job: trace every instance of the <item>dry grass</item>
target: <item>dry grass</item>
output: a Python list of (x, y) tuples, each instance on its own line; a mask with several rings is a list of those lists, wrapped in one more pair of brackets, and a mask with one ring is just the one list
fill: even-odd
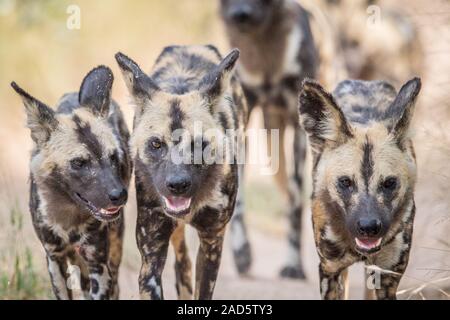
[(36, 245), (34, 237), (30, 234), (31, 228), (28, 215), (21, 204), (21, 199), (10, 192), (11, 181), (2, 174), (0, 176), (0, 184), (5, 187), (0, 191), (0, 197), (2, 205), (0, 211), (0, 249), (0, 299), (28, 299), (51, 298), (51, 293), (48, 278), (42, 259), (42, 255), (35, 250)]

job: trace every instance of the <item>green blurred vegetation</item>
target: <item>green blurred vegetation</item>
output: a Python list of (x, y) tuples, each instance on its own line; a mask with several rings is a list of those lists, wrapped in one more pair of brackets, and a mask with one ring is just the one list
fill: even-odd
[(26, 233), (23, 228), (23, 215), (18, 204), (10, 208), (10, 214), (9, 225), (5, 232), (7, 232), (7, 237), (9, 246), (0, 251), (0, 299), (33, 299), (50, 298), (51, 294), (49, 282), (44, 275), (35, 268), (32, 249), (23, 243), (23, 239)]
[[(63, 92), (76, 90), (85, 74), (96, 65), (105, 64), (113, 68), (114, 73), (119, 75), (113, 55), (118, 51), (123, 51), (138, 61), (147, 71), (163, 46), (174, 44), (196, 44), (211, 43), (224, 47), (225, 42), (222, 36), (218, 36), (219, 23), (216, 14), (216, 1), (192, 0), (141, 0), (137, 1), (113, 0), (99, 0), (95, 1), (81, 0), (0, 0), (0, 111), (17, 116), (21, 109), (9, 107), (18, 103), (9, 85), (13, 79), (34, 95), (53, 105)], [(66, 22), (70, 15), (66, 11), (69, 5), (79, 6), (81, 18), (81, 29), (67, 29)], [(122, 80), (117, 76), (117, 82)], [(123, 89), (119, 95), (124, 93)]]

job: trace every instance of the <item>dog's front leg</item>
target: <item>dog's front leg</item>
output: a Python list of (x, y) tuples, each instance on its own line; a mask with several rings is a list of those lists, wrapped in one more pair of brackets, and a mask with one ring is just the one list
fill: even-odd
[(57, 300), (67, 300), (72, 299), (72, 293), (67, 284), (68, 274), (68, 268), (67, 257), (68, 246), (61, 236), (54, 232), (51, 226), (45, 223), (35, 226), (39, 238), (45, 250), (48, 270), (53, 291)]
[(171, 242), (173, 246), (175, 253), (175, 261), (176, 287), (177, 291), (178, 299), (183, 300), (192, 300), (192, 285), (191, 262), (189, 256), (188, 251), (185, 240), (185, 228), (184, 224), (179, 224), (171, 236)]
[(377, 289), (375, 289), (375, 293), (377, 300), (395, 300), (397, 299), (396, 294), (399, 283), (403, 274), (393, 275), (395, 274), (382, 274), (381, 277), (381, 288)]
[(382, 248), (382, 251), (377, 256), (374, 263), (377, 267), (372, 273), (372, 282), (377, 300), (393, 300), (397, 299), (396, 294), (400, 281), (407, 267), (411, 245), (412, 231), (412, 221), (410, 225), (404, 231), (397, 234), (391, 243)]
[(319, 266), (320, 290), (322, 299), (327, 300), (343, 300), (345, 297), (346, 268), (339, 270), (335, 272), (329, 272), (322, 261)]
[(47, 253), (47, 264), (53, 291), (57, 300), (67, 300), (71, 299), (71, 294), (67, 287), (67, 279), (66, 274), (67, 266), (66, 257), (63, 255), (56, 255)]
[(168, 235), (167, 239), (159, 239), (156, 241), (152, 241), (147, 245), (147, 249), (151, 246), (148, 253), (142, 256), (142, 264), (139, 276), (139, 290), (141, 299), (159, 300), (163, 300), (164, 298), (161, 278), (167, 255), (170, 235)]
[(88, 263), (89, 274), (90, 284), (90, 288), (89, 295), (92, 300), (108, 300), (111, 298), (112, 288), (112, 279), (110, 270), (107, 263), (101, 263), (96, 262), (92, 263)]
[(67, 285), (71, 292), (73, 300), (84, 300), (89, 299), (90, 282), (89, 275), (89, 271), (86, 264), (84, 263), (84, 259), (74, 250), (70, 250), (67, 255), (70, 263), (69, 271), (70, 275), (69, 276), (70, 281), (68, 281)]
[(244, 203), (244, 179), (245, 167), (242, 163), (239, 167), (239, 184), (237, 198), (233, 216), (232, 216), (230, 224), (231, 240), (231, 244), (233, 252), (234, 260), (236, 266), (239, 274), (245, 274), (249, 271), (252, 261), (251, 249), (248, 237), (248, 234), (244, 219), (245, 208)]
[(119, 293), (120, 291), (118, 282), (119, 274), (119, 269), (122, 258), (124, 226), (123, 209), (121, 209), (122, 213), (120, 218), (112, 223), (109, 224), (109, 255), (108, 264), (111, 272), (112, 280), (112, 288), (111, 299), (115, 300), (119, 299)]
[[(303, 131), (299, 126), (295, 126), (294, 131), (293, 159), (294, 167), (287, 170), (289, 179), (286, 185), (288, 186), (289, 216), (288, 251), (288, 256), (285, 264), (280, 273), (282, 277), (299, 279), (303, 279), (306, 277), (303, 269), (303, 265), (301, 257), (301, 242), (302, 220), (303, 208), (305, 200), (302, 196), (304, 193), (304, 179), (303, 175), (306, 153), (306, 139)], [(286, 168), (281, 169), (286, 170)]]
[(141, 254), (142, 264), (139, 276), (139, 289), (141, 299), (161, 300), (164, 299), (161, 277), (166, 260), (169, 242), (175, 226), (175, 222), (164, 214), (159, 212), (151, 212), (139, 209), (136, 230), (137, 243)]
[(200, 244), (196, 262), (196, 275), (195, 298), (199, 300), (208, 300), (212, 299), (220, 264), (225, 228), (221, 230), (213, 232), (199, 232)]
[(112, 279), (110, 270), (108, 264), (109, 248), (108, 227), (105, 223), (96, 222), (87, 228), (93, 231), (88, 233), (81, 245), (80, 250), (80, 254), (86, 262), (89, 272), (90, 288), (89, 295), (92, 300), (110, 300), (112, 289)]

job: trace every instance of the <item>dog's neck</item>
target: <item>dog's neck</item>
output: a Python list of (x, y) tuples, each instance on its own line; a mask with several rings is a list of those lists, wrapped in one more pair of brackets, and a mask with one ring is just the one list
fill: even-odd
[(279, 7), (272, 15), (269, 21), (260, 27), (248, 32), (242, 32), (231, 26), (225, 26), (231, 47), (238, 47), (241, 51), (241, 54), (239, 63), (247, 73), (268, 77), (272, 75), (277, 75), (281, 70), (284, 61), (284, 57), (290, 32), (296, 24), (296, 20), (297, 12), (286, 3)]
[(80, 208), (70, 196), (64, 191), (41, 183), (37, 183), (37, 196), (39, 197), (39, 201), (45, 203), (44, 207), (41, 204), (39, 208), (41, 215), (46, 216), (49, 221), (60, 226), (62, 229), (67, 230), (80, 225), (93, 218), (87, 209)]

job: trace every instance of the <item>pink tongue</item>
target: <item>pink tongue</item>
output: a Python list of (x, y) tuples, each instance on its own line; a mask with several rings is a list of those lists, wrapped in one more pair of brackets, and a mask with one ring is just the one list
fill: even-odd
[(355, 238), (356, 244), (359, 247), (366, 250), (370, 250), (379, 246), (381, 243), (382, 238), (375, 239), (359, 238)]
[(359, 239), (359, 241), (365, 245), (371, 247), (369, 246), (373, 246), (376, 245), (377, 241), (378, 240), (363, 239)]
[(168, 200), (171, 206), (175, 208), (180, 208), (186, 206), (189, 200), (189, 198), (177, 197), (169, 197)]

